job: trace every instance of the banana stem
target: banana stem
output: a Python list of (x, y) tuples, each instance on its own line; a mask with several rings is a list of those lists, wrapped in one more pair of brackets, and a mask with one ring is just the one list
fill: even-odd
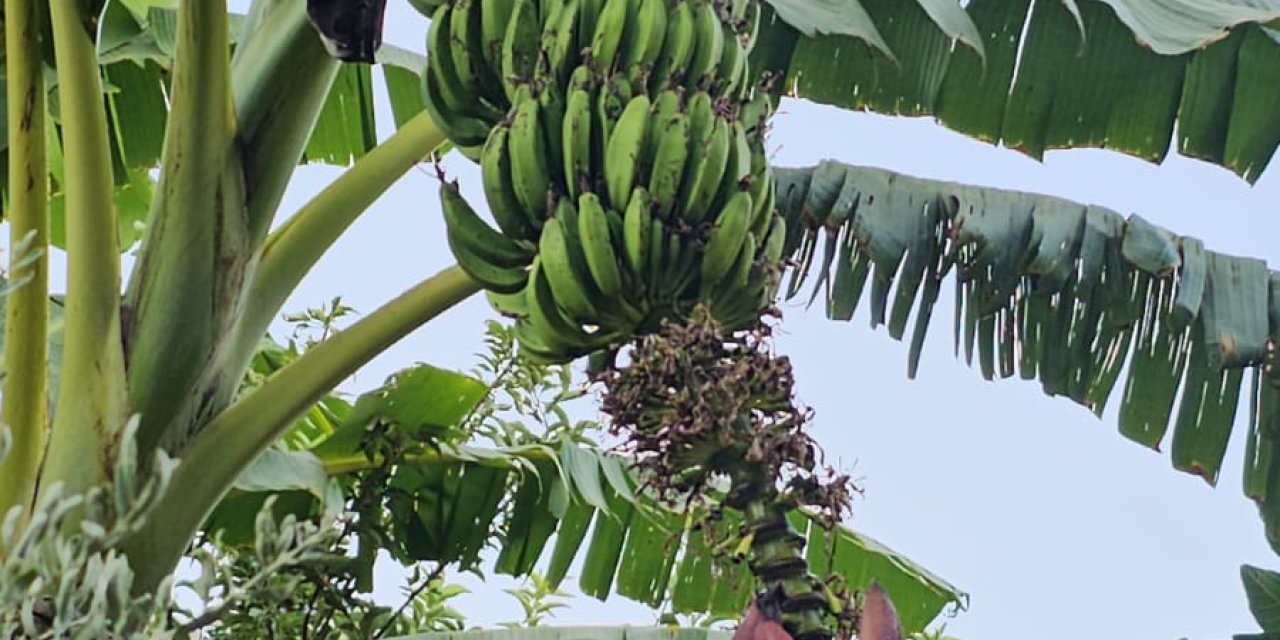
[(290, 219), (266, 239), (254, 278), (245, 297), (246, 307), (238, 323), (236, 343), (232, 351), (232, 363), (242, 366), (250, 358), (273, 318), (300, 281), (332, 245), (367, 208), (400, 178), (446, 139), (425, 111), (415, 116), (307, 203)]
[(6, 299), (4, 380), (1, 424), (11, 428), (11, 449), (0, 465), (0, 514), (7, 513), (12, 506), (23, 506), (18, 526), (25, 522), (32, 504), (40, 462), (48, 433), (47, 345), (48, 323), (48, 205), (49, 191), (46, 143), (46, 94), (38, 36), (37, 3), (30, 0), (4, 0), (7, 87), (8, 169), (10, 232), (10, 283), (22, 283)]
[(254, 3), (249, 22), (249, 35), (237, 49), (232, 65), (232, 83), (235, 99), (235, 111), (246, 182), (245, 212), (254, 246), (265, 237), (287, 185), (318, 119), (339, 68), (339, 62), (328, 55), (307, 17), (304, 1)]
[(179, 8), (176, 60), (173, 71), (171, 116), (167, 126), (159, 187), (152, 203), (146, 237), (126, 301), (133, 315), (128, 329), (131, 407), (142, 416), (138, 434), (138, 446), (144, 453), (177, 436), (164, 433), (208, 361), (211, 350), (225, 332), (239, 298), (248, 245), (241, 207), (238, 170), (233, 150), (227, 15), (225, 0), (184, 0)]
[(68, 281), (64, 346), (53, 426), (38, 489), (43, 492), (56, 482), (62, 482), (68, 495), (81, 492), (106, 480), (107, 462), (114, 452), (127, 410), (125, 371), (120, 319), (120, 263), (113, 195), (112, 166), (94, 33), (88, 31), (80, 0), (53, 0), (50, 4), (65, 155), (66, 228)]
[(480, 286), (455, 265), (425, 280), (346, 329), (334, 335), (274, 374), (271, 378), (212, 419), (181, 453), (182, 462), (175, 471), (169, 488), (142, 529), (124, 544), (124, 551), (137, 575), (133, 585), (135, 593), (149, 593), (170, 573), (195, 532), (244, 468), (291, 425), (294, 419), (362, 365), (419, 326), (478, 291)]
[(753, 573), (766, 590), (781, 586), (786, 596), (787, 621), (794, 632), (796, 640), (816, 640), (830, 638), (834, 635), (826, 622), (827, 607), (825, 597), (817, 589), (820, 580), (811, 574), (803, 553), (805, 538), (793, 529), (786, 517), (786, 507), (779, 503), (778, 495), (772, 484), (756, 477), (756, 470), (752, 469), (738, 474), (751, 484), (753, 493), (742, 507), (745, 518), (743, 532), (751, 538), (752, 560), (750, 566)]

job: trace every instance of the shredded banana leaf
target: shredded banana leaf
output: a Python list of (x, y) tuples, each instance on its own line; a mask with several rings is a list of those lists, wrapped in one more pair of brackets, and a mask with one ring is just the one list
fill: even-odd
[(1175, 467), (1216, 484), (1246, 376), (1252, 382), (1245, 493), (1262, 506), (1280, 502), (1280, 459), (1274, 454), (1280, 427), (1280, 384), (1275, 347), (1280, 340), (1280, 275), (1260, 260), (1216, 253), (1195, 238), (1179, 236), (1142, 218), (1048, 196), (915, 178), (880, 169), (824, 161), (815, 167), (775, 169), (779, 207), (792, 231), (787, 250), (794, 259), (787, 297), (798, 296), (806, 282), (812, 282), (811, 301), (822, 295), (828, 317), (849, 321), (866, 292), (872, 327), (887, 325), (891, 337), (902, 339), (914, 309), (908, 372), (914, 377), (933, 308), (943, 281), (951, 276), (957, 296), (953, 335), (957, 351), (971, 364), (976, 354), (983, 377), (1038, 379), (1047, 395), (1063, 395), (1101, 415), (1127, 368), (1118, 411), (1121, 435), (1157, 450), (1173, 426), (1171, 456)]

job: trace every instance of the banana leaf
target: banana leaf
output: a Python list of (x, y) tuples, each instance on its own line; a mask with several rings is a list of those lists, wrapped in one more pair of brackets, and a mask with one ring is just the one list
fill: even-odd
[[(1103, 147), (1159, 163), (1173, 147), (1180, 153), (1226, 167), (1251, 182), (1261, 176), (1280, 140), (1280, 43), (1268, 23), (1280, 17), (1280, 3), (1270, 0), (1075, 0), (1033, 3), (1029, 0), (973, 0), (963, 7), (971, 26), (933, 5), (955, 9), (955, 1), (849, 0), (838, 9), (860, 22), (860, 30), (823, 31), (793, 17), (787, 4), (773, 1), (776, 12), (767, 12), (752, 62), (779, 79), (775, 90), (791, 96), (846, 108), (912, 116), (931, 116), (954, 131), (1039, 158), (1049, 149)], [(983, 39), (972, 43), (972, 27)]]
[(1280, 426), (1280, 372), (1275, 351), (1280, 341), (1280, 275), (1261, 260), (1213, 252), (1197, 239), (1174, 234), (1135, 215), (1125, 217), (1106, 208), (1041, 195), (916, 178), (879, 169), (825, 161), (816, 167), (776, 170), (778, 205), (792, 230), (788, 250), (796, 261), (786, 294), (795, 297), (808, 280), (832, 319), (849, 320), (865, 297), (872, 326), (886, 325), (892, 338), (903, 339), (913, 315), (907, 371), (915, 373), (934, 306), (946, 279), (952, 280), (956, 298), (953, 334), (957, 352), (989, 379), (1017, 376), (1038, 380), (1046, 394), (1066, 397), (1101, 415), (1125, 375), (1119, 402), (1119, 432), (1126, 438), (1158, 451), (1172, 426), (1171, 455), (1173, 466), (1216, 485), (1246, 377), (1251, 401), (1243, 489), (1261, 508), (1272, 546), (1280, 549), (1280, 459), (1275, 454)]

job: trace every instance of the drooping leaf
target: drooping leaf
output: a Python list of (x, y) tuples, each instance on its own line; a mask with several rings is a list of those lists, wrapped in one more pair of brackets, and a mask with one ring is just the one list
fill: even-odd
[[(1246, 367), (1261, 368), (1253, 394), (1250, 460), (1246, 466), (1246, 494), (1268, 504), (1280, 495), (1269, 490), (1280, 475), (1271, 434), (1276, 419), (1274, 388), (1261, 380), (1275, 375), (1268, 363), (1280, 332), (1280, 314), (1276, 313), (1280, 276), (1260, 260), (1227, 256), (1204, 249), (1202, 242), (1166, 231), (1133, 214), (1127, 220), (1113, 211), (1045, 196), (913, 178), (878, 169), (825, 162), (813, 168), (775, 170), (779, 205), (789, 224), (802, 230), (788, 248), (799, 262), (821, 264), (809, 285), (831, 287), (828, 316), (848, 320), (861, 295), (868, 262), (874, 267), (869, 306), (872, 325), (888, 324), (890, 336), (900, 339), (913, 304), (918, 322), (912, 341), (909, 370), (914, 373), (937, 282), (949, 276), (956, 277), (956, 342), (967, 361), (976, 353), (983, 376), (1038, 378), (1046, 394), (1066, 396), (1100, 414), (1126, 364), (1128, 375), (1119, 410), (1121, 434), (1148, 447), (1159, 448), (1171, 424), (1175, 425), (1171, 456), (1175, 467), (1216, 483), (1234, 418)], [(894, 286), (898, 292), (890, 313), (887, 297)], [(815, 247), (823, 247), (823, 257), (806, 256)], [(803, 281), (803, 265), (794, 269)]]

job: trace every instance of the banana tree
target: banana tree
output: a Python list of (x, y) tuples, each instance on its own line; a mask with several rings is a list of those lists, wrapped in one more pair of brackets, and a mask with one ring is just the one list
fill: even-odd
[[(0, 470), (0, 507), (18, 507), (21, 521), (56, 487), (74, 494), (109, 481), (129, 415), (140, 415), (136, 443), (144, 469), (160, 451), (182, 460), (152, 517), (122, 545), (143, 593), (161, 583), (205, 519), (250, 464), (344, 378), (391, 344), (482, 287), (459, 267), (433, 275), (239, 395), (240, 383), (270, 322), (304, 274), (376, 197), (445, 141), (418, 91), (423, 56), (385, 46), (378, 54), (398, 129), (386, 142), (375, 144), (370, 68), (333, 58), (367, 56), (370, 42), (345, 40), (313, 10), (343, 3), (255, 1), (246, 17), (228, 16), (225, 1), (80, 1), (8, 2), (5, 10), (8, 201), (13, 292), (6, 307), (4, 417), (14, 443)], [(1158, 442), (1183, 371), (1190, 389), (1175, 432), (1175, 461), (1213, 480), (1243, 366), (1258, 366), (1273, 351), (1278, 326), (1274, 277), (1258, 262), (1220, 257), (1156, 229), (1091, 209), (958, 187), (891, 187), (911, 180), (828, 167), (779, 174), (780, 209), (791, 216), (789, 248), (808, 265), (821, 227), (835, 231), (825, 242), (833, 315), (850, 312), (873, 265), (872, 310), (900, 336), (919, 284), (927, 308), (950, 265), (963, 266), (966, 315), (958, 325), (988, 371), (1040, 376), (1048, 391), (1101, 407), (1132, 344), (1137, 383), (1159, 387), (1126, 402), (1126, 434)], [(1264, 24), (1280, 17), (1273, 2), (1217, 0), (1189, 8), (1186, 2), (991, 0), (850, 1), (843, 7), (779, 0), (762, 7), (750, 64), (776, 78), (771, 90), (846, 107), (912, 115), (930, 114), (963, 133), (1038, 155), (1050, 147), (1101, 146), (1155, 160), (1167, 154), (1176, 121), (1178, 149), (1256, 179), (1279, 140), (1274, 32)], [(1255, 372), (1259, 411), (1248, 488), (1265, 507), (1272, 475), (1268, 426), (1276, 421), (1272, 368)], [(299, 159), (352, 165), (348, 171), (278, 226), (281, 197)], [(51, 325), (46, 252), (52, 242), (69, 252), (64, 322)], [(123, 294), (120, 256), (139, 224), (145, 229)], [(870, 198), (887, 195), (899, 213), (920, 202), (924, 215), (880, 219)], [(1095, 363), (1082, 345), (1109, 344), (1115, 356)], [(895, 275), (907, 282), (891, 310), (887, 300)], [(56, 335), (62, 359), (47, 359), (50, 335)]]

